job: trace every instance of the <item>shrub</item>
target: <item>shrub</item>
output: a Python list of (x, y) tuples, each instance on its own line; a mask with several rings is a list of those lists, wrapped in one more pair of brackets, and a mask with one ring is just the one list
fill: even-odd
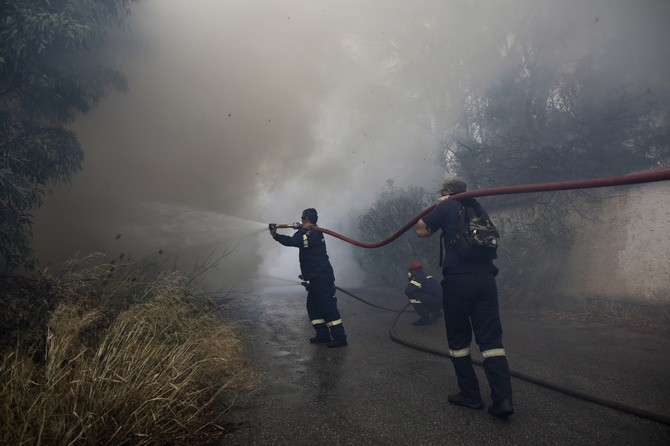
[[(82, 283), (88, 286), (75, 287), (72, 282), (59, 282), (61, 292), (68, 290), (49, 318), (46, 329), (43, 360), (35, 363), (30, 352), (20, 346), (3, 355), (0, 368), (0, 443), (16, 445), (31, 444), (119, 445), (124, 444), (203, 444), (226, 432), (217, 423), (219, 416), (229, 409), (239, 394), (250, 389), (254, 378), (245, 365), (241, 343), (232, 327), (213, 312), (215, 308), (185, 285), (189, 279), (174, 273), (161, 273), (142, 287), (143, 299), (128, 298), (132, 304), (113, 310), (90, 292), (104, 290), (111, 282), (106, 275), (92, 281), (89, 268), (87, 273), (79, 273)], [(113, 296), (123, 296), (123, 285), (137, 293), (136, 281), (124, 280), (115, 284)]]
[[(362, 249), (356, 251), (356, 262), (365, 274), (366, 284), (373, 286), (387, 286), (404, 288), (406, 284), (407, 265), (414, 260), (421, 261), (429, 271), (439, 274), (439, 236), (429, 240), (419, 239), (411, 228), (391, 243), (377, 249)], [(431, 204), (423, 188), (412, 187), (402, 188), (395, 186), (392, 180), (388, 180), (386, 189), (379, 193), (371, 207), (358, 220), (359, 231), (361, 240), (375, 242), (387, 238), (405, 225), (409, 221)]]

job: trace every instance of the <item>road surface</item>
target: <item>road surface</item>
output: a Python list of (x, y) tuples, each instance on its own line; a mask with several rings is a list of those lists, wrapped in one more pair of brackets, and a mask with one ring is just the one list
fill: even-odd
[[(516, 414), (507, 421), (496, 420), (486, 412), (451, 406), (446, 397), (457, 390), (456, 379), (449, 359), (394, 342), (389, 335), (398, 313), (375, 308), (338, 292), (339, 306), (349, 339), (348, 347), (333, 349), (307, 342), (313, 332), (305, 312), (305, 291), (300, 287), (269, 288), (258, 295), (229, 296), (225, 300), (229, 318), (242, 321), (250, 365), (261, 375), (259, 390), (228, 413), (228, 421), (237, 427), (220, 444), (231, 445), (474, 445), (670, 445), (670, 426), (561, 393), (514, 377), (512, 381)], [(604, 325), (527, 318), (503, 311), (504, 343), (511, 369), (603, 398), (670, 417), (670, 338)], [(410, 325), (418, 316), (408, 310), (399, 317), (393, 332), (407, 341), (433, 349), (447, 350), (443, 320), (427, 328)], [(401, 297), (370, 290), (357, 290), (352, 293), (380, 306), (401, 309), (407, 302)], [(489, 405), (487, 385), (482, 368), (476, 367), (485, 401)]]

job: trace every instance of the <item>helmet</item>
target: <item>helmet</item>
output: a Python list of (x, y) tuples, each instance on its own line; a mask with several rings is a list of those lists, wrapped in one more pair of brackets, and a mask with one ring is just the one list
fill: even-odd
[(445, 179), (442, 186), (442, 190), (451, 190), (452, 193), (455, 194), (466, 192), (467, 188), (466, 182), (462, 179), (458, 177), (450, 177)]
[(410, 263), (408, 267), (408, 270), (415, 270), (420, 269), (422, 268), (422, 264), (418, 261), (414, 261)]

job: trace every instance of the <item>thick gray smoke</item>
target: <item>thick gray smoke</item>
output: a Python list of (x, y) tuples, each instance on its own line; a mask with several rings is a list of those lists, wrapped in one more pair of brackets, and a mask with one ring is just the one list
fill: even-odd
[[(267, 222), (291, 223), (306, 206), (319, 209), (319, 225), (354, 236), (356, 220), (390, 178), (399, 186), (414, 185), (434, 190), (445, 172), (439, 167), (441, 123), (426, 117), (430, 105), (416, 100), (415, 90), (439, 79), (448, 59), (470, 54), (469, 76), (493, 79), (500, 68), (492, 65), (481, 39), (471, 30), (485, 28), (493, 35), (513, 28), (519, 17), (537, 21), (535, 29), (547, 31), (547, 39), (565, 39), (555, 63), (565, 63), (587, 49), (601, 46), (614, 76), (645, 77), (658, 84), (666, 82), (670, 61), (668, 49), (670, 9), (667, 1), (504, 1), (494, 2), (369, 0), (353, 1), (147, 0), (135, 9), (128, 33), (116, 37), (114, 61), (129, 79), (129, 94), (113, 94), (74, 124), (86, 153), (85, 169), (69, 185), (58, 187), (37, 214), (34, 245), (43, 264), (55, 266), (76, 252), (102, 251), (113, 257), (124, 252), (138, 257), (161, 250), (165, 256), (178, 256), (185, 269), (200, 255), (233, 250), (225, 259), (214, 287), (247, 288), (251, 278), (267, 276), (297, 277), (297, 250), (280, 247), (262, 230)], [(350, 247), (337, 239), (327, 239), (338, 282), (347, 286), (359, 281)], [(436, 25), (445, 44), (425, 41), (425, 30)], [(444, 91), (458, 91), (458, 79), (445, 77)], [(403, 60), (417, 60), (417, 64), (398, 73)], [(429, 47), (429, 58), (414, 56)]]

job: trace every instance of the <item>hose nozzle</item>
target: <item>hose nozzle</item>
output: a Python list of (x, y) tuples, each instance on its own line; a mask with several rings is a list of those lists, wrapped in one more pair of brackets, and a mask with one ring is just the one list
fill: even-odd
[(293, 222), (295, 223), (288, 224), (284, 224), (270, 223), (269, 226), (270, 229), (285, 228), (300, 229), (302, 223), (298, 222)]

